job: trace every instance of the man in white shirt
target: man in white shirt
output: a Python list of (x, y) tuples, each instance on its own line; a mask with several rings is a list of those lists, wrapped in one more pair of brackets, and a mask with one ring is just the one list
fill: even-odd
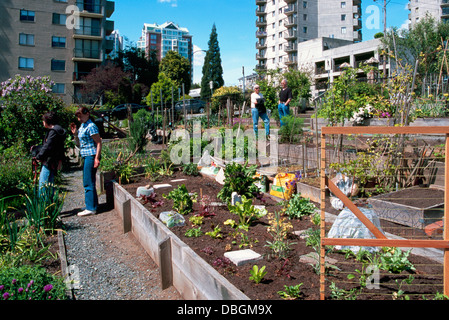
[(266, 137), (269, 139), (270, 127), (270, 121), (267, 114), (263, 96), (260, 92), (260, 86), (255, 84), (254, 91), (251, 95), (251, 109), (253, 124), (254, 131), (257, 139), (258, 137), (258, 122), (259, 116), (263, 120), (264, 124)]

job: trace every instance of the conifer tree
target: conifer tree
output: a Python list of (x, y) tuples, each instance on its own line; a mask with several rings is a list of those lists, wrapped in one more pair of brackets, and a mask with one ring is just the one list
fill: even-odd
[(221, 63), (220, 50), (218, 41), (218, 37), (215, 24), (214, 24), (212, 28), (208, 45), (209, 46), (206, 54), (202, 71), (201, 90), (201, 99), (207, 98), (211, 96), (210, 81), (213, 81), (213, 89), (214, 91), (224, 85), (223, 75), (223, 71)]

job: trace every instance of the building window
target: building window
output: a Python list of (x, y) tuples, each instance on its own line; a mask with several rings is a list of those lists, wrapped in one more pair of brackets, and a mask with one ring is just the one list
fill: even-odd
[(341, 21), (346, 21), (346, 14), (342, 14), (341, 17)]
[(66, 46), (66, 39), (65, 37), (61, 37), (53, 36), (52, 39), (52, 47), (57, 48), (65, 48)]
[(68, 15), (64, 14), (53, 13), (52, 23), (58, 25), (64, 25), (66, 24), (67, 16)]
[(19, 69), (30, 69), (30, 70), (34, 69), (34, 59), (32, 58), (19, 57)]
[(34, 35), (32, 34), (28, 34), (20, 33), (19, 36), (19, 43), (20, 45), (33, 46), (35, 45), (34, 39)]
[(21, 21), (25, 21), (34, 22), (35, 20), (35, 11), (23, 10), (24, 9), (20, 10), (20, 19)]
[(56, 83), (52, 88), (52, 92), (56, 94), (64, 94), (65, 92), (65, 84), (63, 83)]
[(346, 8), (346, 2), (341, 2), (341, 8)]
[(303, 33), (307, 33), (308, 30), (307, 27), (303, 27)]
[(303, 1), (303, 8), (306, 9), (308, 5), (307, 1)]
[(341, 34), (346, 34), (346, 27), (341, 27)]
[(53, 59), (51, 61), (51, 70), (54, 71), (65, 71), (65, 60), (61, 60)]
[(303, 21), (307, 21), (308, 19), (308, 18), (307, 14), (303, 14)]

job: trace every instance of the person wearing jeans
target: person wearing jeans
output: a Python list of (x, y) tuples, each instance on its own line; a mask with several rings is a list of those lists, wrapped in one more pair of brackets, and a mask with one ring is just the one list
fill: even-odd
[(43, 126), (48, 130), (42, 146), (36, 154), (35, 158), (37, 161), (42, 163), (42, 166), (39, 178), (39, 194), (45, 194), (45, 187), (53, 185), (55, 176), (57, 172), (61, 167), (65, 152), (64, 147), (66, 136), (66, 130), (59, 125), (57, 116), (55, 112), (51, 111), (46, 113), (42, 116)]
[(98, 207), (98, 197), (96, 189), (96, 171), (100, 163), (100, 159), (102, 143), (98, 128), (90, 118), (89, 110), (85, 107), (82, 107), (75, 113), (81, 125), (76, 136), (77, 129), (75, 124), (71, 123), (71, 132), (74, 134), (80, 149), (80, 156), (84, 159), (83, 174), (83, 183), (85, 194), (85, 210), (78, 213), (78, 216), (86, 216), (96, 214)]
[(258, 137), (258, 121), (259, 117), (263, 120), (265, 129), (265, 134), (267, 138), (268, 139), (269, 139), (270, 129), (270, 121), (268, 116), (266, 112), (266, 108), (262, 109), (258, 108), (258, 104), (261, 98), (262, 100), (264, 96), (260, 93), (260, 89), (259, 85), (254, 86), (254, 91), (251, 95), (251, 109), (253, 124), (253, 128), (257, 139)]
[(287, 116), (290, 114), (289, 105), (292, 99), (292, 93), (291, 89), (287, 86), (287, 82), (284, 78), (281, 82), (282, 88), (279, 94), (279, 101), (278, 108), (280, 123), (281, 127), (285, 124), (282, 120), (282, 117)]

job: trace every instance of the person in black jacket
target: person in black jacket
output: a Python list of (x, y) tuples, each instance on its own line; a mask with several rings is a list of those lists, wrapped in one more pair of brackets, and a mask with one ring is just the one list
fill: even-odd
[(54, 179), (55, 175), (62, 165), (62, 161), (64, 157), (64, 147), (66, 136), (66, 130), (57, 123), (57, 115), (51, 111), (44, 114), (42, 118), (44, 127), (48, 130), (42, 146), (36, 156), (36, 160), (42, 163), (42, 166), (39, 178), (39, 190), (46, 185), (54, 183)]

